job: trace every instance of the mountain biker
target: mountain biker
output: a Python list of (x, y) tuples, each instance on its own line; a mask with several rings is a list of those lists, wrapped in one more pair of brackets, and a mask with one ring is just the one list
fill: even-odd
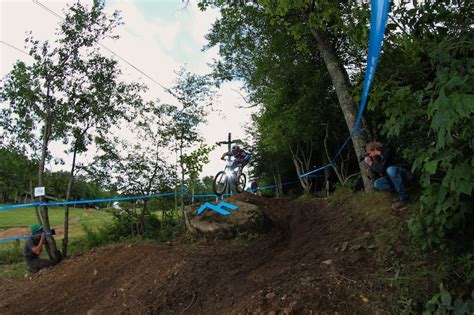
[(234, 160), (231, 167), (232, 171), (234, 168), (239, 167), (239, 172), (238, 170), (237, 178), (241, 173), (243, 169), (248, 163), (250, 160), (250, 154), (245, 151), (238, 145), (233, 145), (230, 152), (224, 152), (221, 158), (224, 161), (226, 156), (233, 156)]

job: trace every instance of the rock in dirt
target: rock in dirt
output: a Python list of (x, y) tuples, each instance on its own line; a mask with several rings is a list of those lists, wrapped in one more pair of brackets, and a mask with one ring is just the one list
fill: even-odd
[(225, 216), (209, 209), (205, 210), (201, 215), (197, 215), (197, 211), (200, 205), (190, 206), (185, 209), (189, 222), (188, 229), (192, 234), (209, 237), (223, 239), (229, 239), (234, 237), (238, 234), (253, 233), (260, 233), (265, 232), (267, 227), (269, 226), (268, 221), (263, 212), (258, 206), (245, 202), (232, 199), (231, 203), (239, 207), (237, 210), (231, 211), (229, 215)]
[(270, 300), (274, 298), (276, 295), (274, 292), (270, 292), (268, 293), (267, 293), (265, 297)]

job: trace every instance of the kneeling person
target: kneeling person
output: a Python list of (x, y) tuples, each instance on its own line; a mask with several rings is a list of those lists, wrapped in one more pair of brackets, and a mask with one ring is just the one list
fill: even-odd
[(374, 188), (380, 191), (395, 192), (398, 194), (398, 201), (392, 204), (392, 210), (398, 210), (406, 206), (408, 199), (408, 194), (406, 190), (406, 187), (412, 176), (411, 173), (402, 167), (393, 165), (393, 157), (389, 149), (385, 147), (382, 143), (376, 142), (367, 143), (366, 150), (367, 154), (364, 160), (369, 166), (376, 176), (374, 183)]
[(43, 226), (38, 224), (30, 226), (31, 232), (34, 236), (33, 238), (28, 238), (25, 243), (24, 252), (24, 257), (29, 268), (31, 272), (37, 272), (40, 270), (54, 265), (53, 261), (42, 259), (38, 256), (41, 254), (45, 241), (45, 236)]

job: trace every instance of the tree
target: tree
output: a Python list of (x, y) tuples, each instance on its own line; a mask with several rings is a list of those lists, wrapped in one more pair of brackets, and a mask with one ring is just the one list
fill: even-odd
[[(170, 134), (168, 129), (171, 123), (170, 106), (156, 102), (148, 102), (139, 108), (130, 123), (130, 128), (134, 133), (137, 143), (133, 144), (116, 138), (107, 140), (103, 138), (98, 139), (102, 154), (96, 156), (96, 167), (104, 172), (103, 177), (107, 177), (110, 186), (112, 186), (122, 194), (134, 196), (147, 196), (163, 192), (164, 189), (168, 189), (176, 184), (176, 176), (167, 161), (169, 153)], [(148, 205), (149, 199), (144, 197), (141, 211), (137, 218), (137, 234), (142, 235), (145, 231), (145, 216), (149, 214)]]
[(181, 212), (185, 223), (187, 224), (186, 215), (184, 211), (184, 186), (186, 170), (185, 169), (184, 150), (190, 147), (200, 140), (198, 129), (199, 125), (204, 122), (207, 112), (212, 105), (214, 98), (216, 94), (212, 86), (209, 76), (202, 76), (191, 73), (182, 67), (177, 73), (178, 77), (173, 86), (169, 89), (169, 93), (173, 95), (180, 104), (180, 110), (178, 107), (170, 106), (174, 123), (170, 127), (169, 132), (174, 138), (177, 153), (179, 151), (179, 163), (181, 178)]
[(184, 165), (183, 169), (185, 173), (188, 177), (188, 187), (192, 196), (192, 200), (191, 203), (194, 204), (194, 195), (197, 187), (199, 187), (199, 176), (202, 171), (204, 165), (209, 163), (208, 155), (214, 148), (201, 143), (198, 148), (189, 154), (184, 154), (181, 156), (180, 163)]
[[(51, 141), (64, 138), (66, 123), (70, 118), (62, 89), (64, 80), (67, 75), (63, 67), (68, 57), (60, 48), (51, 48), (48, 42), (40, 43), (30, 37), (25, 41), (30, 47), (29, 54), (35, 59), (30, 67), (23, 62), (19, 61), (14, 65), (13, 69), (2, 82), (0, 95), (2, 103), (7, 102), (2, 107), (1, 123), (3, 128), (11, 135), (16, 137), (15, 141), (26, 143), (34, 149), (39, 148), (40, 154), (38, 172), (38, 186), (44, 186), (44, 174), (46, 161), (49, 157), (48, 147)], [(57, 249), (53, 236), (47, 236), (48, 252), (53, 259), (57, 261), (61, 259), (61, 254)], [(50, 232), (50, 227), (47, 207), (42, 207), (42, 221), (46, 231)], [(44, 197), (40, 197), (40, 201), (44, 203)]]
[[(242, 6), (223, 5), (222, 16), (208, 35), (209, 47), (219, 44), (220, 54), (223, 58), (214, 64), (214, 74), (219, 80), (242, 79), (249, 94), (250, 103), (262, 108), (255, 117), (260, 144), (255, 147), (263, 153), (269, 152), (270, 159), (261, 163), (274, 166), (270, 172), (275, 182), (281, 181), (279, 174), (287, 172), (274, 161), (275, 156), (289, 156), (298, 176), (309, 171), (327, 159), (317, 148), (323, 147), (324, 132), (321, 123), (331, 124), (333, 133), (338, 134), (343, 127), (340, 121), (342, 112), (337, 104), (337, 100), (329, 74), (318, 51), (315, 39), (308, 33), (298, 39), (288, 31), (288, 26), (282, 21), (270, 18), (261, 6), (250, 3)], [(313, 182), (310, 177), (299, 177), (305, 192), (310, 192)], [(340, 136), (335, 138), (331, 137), (327, 143), (333, 151), (343, 138)]]
[[(357, 109), (352, 96), (353, 87), (345, 67), (350, 66), (357, 69), (358, 56), (361, 50), (358, 45), (353, 45), (351, 39), (358, 36), (352, 34), (360, 32), (360, 26), (366, 25), (368, 14), (367, 6), (357, 7), (356, 3), (342, 3), (336, 2), (299, 0), (287, 2), (262, 1), (258, 3), (249, 2), (242, 5), (234, 5), (223, 1), (211, 2), (221, 8), (222, 17), (214, 26), (208, 37), (210, 41), (208, 47), (220, 44), (220, 55), (224, 58), (224, 62), (217, 62), (215, 68), (218, 72), (222, 72), (222, 78), (228, 79), (239, 77), (248, 80), (252, 73), (253, 68), (258, 64), (262, 52), (267, 48), (268, 39), (274, 36), (269, 30), (279, 25), (284, 32), (294, 37), (295, 41), (294, 45), (301, 50), (317, 52), (324, 62), (330, 77), (349, 131), (353, 130), (357, 113)], [(364, 142), (361, 133), (354, 133), (352, 137), (353, 147), (357, 157), (365, 153), (363, 149)], [(360, 161), (359, 165), (366, 190), (372, 190), (371, 182), (365, 174), (366, 165)], [(281, 66), (281, 60), (275, 54), (272, 60)], [(212, 3), (206, 1), (201, 1), (200, 6), (205, 8)], [(316, 40), (314, 46), (308, 39), (309, 34)], [(267, 40), (253, 41), (255, 37), (262, 37)], [(346, 26), (349, 22), (358, 27), (350, 28)], [(241, 23), (241, 19), (245, 19), (246, 23)], [(357, 52), (351, 56), (348, 52)], [(239, 65), (232, 68), (232, 64)], [(240, 69), (234, 72), (234, 68)]]
[[(74, 155), (68, 192), (71, 189), (77, 153), (85, 151), (87, 144), (90, 140), (86, 133), (95, 126), (106, 128), (116, 119), (114, 115), (123, 112), (123, 104), (131, 100), (127, 94), (134, 89), (138, 89), (138, 85), (127, 85), (115, 82), (117, 74), (116, 61), (103, 57), (97, 52), (96, 45), (102, 39), (112, 37), (110, 33), (121, 22), (116, 11), (110, 18), (102, 12), (103, 4), (96, 1), (90, 10), (78, 2), (70, 7), (60, 25), (54, 48), (47, 42), (41, 43), (30, 36), (26, 41), (30, 49), (29, 53), (35, 61), (29, 66), (20, 61), (15, 64), (13, 69), (7, 76), (3, 83), (1, 95), (3, 100), (10, 103), (3, 109), (2, 124), (9, 133), (15, 134), (18, 140), (29, 144), (33, 149), (40, 148), (41, 152), (39, 161), (38, 186), (44, 186), (45, 163), (49, 155), (48, 147), (51, 141), (56, 140), (66, 141), (68, 130), (74, 139), (71, 151)], [(52, 250), (52, 255), (55, 260), (59, 260), (61, 256), (52, 237), (48, 237), (48, 243)], [(47, 232), (50, 228), (47, 207), (42, 207), (43, 223)], [(66, 206), (66, 229), (67, 225), (68, 210)], [(67, 249), (67, 235), (63, 247)]]
[(0, 147), (0, 202), (4, 202), (8, 201), (13, 202), (25, 202), (25, 200), (20, 200), (20, 196), (24, 193), (29, 193), (31, 197), (33, 190), (33, 180), (35, 180), (33, 170), (38, 167), (37, 162), (28, 158), (22, 150), (13, 146), (9, 145), (10, 146)]
[[(472, 54), (474, 50), (472, 32), (465, 31), (473, 26), (473, 4), (467, 0), (456, 3), (435, 2), (417, 3), (414, 7), (402, 2), (393, 8), (393, 18), (388, 27), (399, 30), (389, 36), (379, 71), (380, 78), (375, 85), (369, 108), (372, 120), (383, 121), (379, 130), (380, 136), (390, 141), (407, 160), (413, 162), (413, 168), (420, 180), (422, 195), (420, 199), (421, 207), (409, 221), (409, 229), (417, 243), (426, 248), (439, 247), (450, 247), (451, 242), (458, 243), (457, 247), (466, 250), (472, 239), (474, 220), (472, 209), (474, 185), (474, 175), (473, 166), (474, 147), (472, 142), (474, 126), (474, 91)], [(451, 256), (460, 256), (458, 252)]]
[[(65, 64), (68, 72), (68, 77), (64, 84), (69, 107), (72, 116), (68, 126), (68, 134), (71, 144), (69, 151), (72, 156), (72, 162), (65, 200), (69, 201), (76, 171), (76, 159), (78, 154), (86, 152), (89, 144), (93, 141), (92, 132), (100, 136), (108, 133), (110, 128), (122, 120), (130, 120), (129, 116), (133, 109), (142, 104), (141, 99), (138, 93), (144, 90), (144, 86), (136, 83), (126, 83), (119, 80), (121, 71), (116, 60), (102, 56), (98, 47), (98, 40), (108, 37), (113, 37), (112, 32), (120, 20), (117, 14), (107, 18), (103, 11), (103, 4), (97, 3), (89, 9), (77, 3), (69, 9), (74, 13), (66, 17), (67, 23), (62, 26), (62, 30), (69, 35), (65, 49), (68, 54), (72, 56)], [(65, 205), (65, 212), (63, 248), (63, 254), (67, 255), (69, 216), (69, 205)], [(87, 44), (84, 44), (85, 37), (79, 35), (88, 29)]]

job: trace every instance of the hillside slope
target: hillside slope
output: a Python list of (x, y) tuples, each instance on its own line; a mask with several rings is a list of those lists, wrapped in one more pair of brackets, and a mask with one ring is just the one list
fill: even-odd
[(260, 206), (273, 224), (271, 231), (248, 244), (234, 241), (201, 241), (191, 244), (182, 241), (167, 244), (141, 243), (125, 243), (101, 248), (63, 262), (54, 268), (24, 279), (4, 280), (0, 283), (0, 314), (21, 313), (115, 314), (176, 313), (199, 314), (237, 314), (278, 312), (297, 314), (335, 314), (390, 313), (389, 298), (376, 283), (377, 262), (374, 247), (371, 243), (373, 231), (370, 224), (355, 223), (343, 217), (342, 210), (325, 206), (322, 201), (303, 201), (280, 199), (267, 199), (246, 193), (233, 197)]

